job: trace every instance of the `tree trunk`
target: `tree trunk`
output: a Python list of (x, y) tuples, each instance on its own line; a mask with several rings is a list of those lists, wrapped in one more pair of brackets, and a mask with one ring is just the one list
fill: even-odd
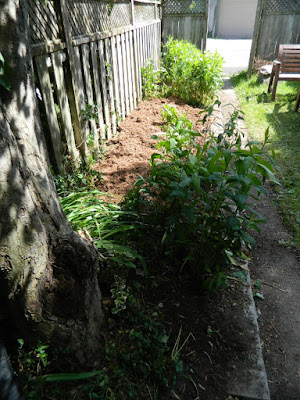
[(71, 229), (62, 211), (48, 164), (47, 152), (42, 133), (36, 103), (27, 23), (28, 19), (25, 0), (0, 0), (0, 50), (11, 67), (12, 87), (10, 92), (0, 87), (0, 293), (5, 293), (10, 312), (14, 315), (21, 333), (25, 339), (29, 337), (33, 340), (50, 340), (68, 344), (77, 354), (80, 359), (86, 359), (101, 346), (100, 331), (102, 320), (101, 296), (97, 280), (97, 269), (99, 265), (98, 253), (92, 244), (83, 239)]

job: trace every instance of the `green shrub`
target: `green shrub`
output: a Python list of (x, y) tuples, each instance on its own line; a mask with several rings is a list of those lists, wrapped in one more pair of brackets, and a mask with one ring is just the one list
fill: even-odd
[(166, 82), (169, 87), (169, 95), (173, 95), (192, 105), (208, 105), (213, 101), (216, 94), (222, 85), (222, 69), (223, 61), (221, 57), (218, 53), (203, 52), (190, 42), (174, 40), (171, 36), (166, 44), (164, 62), (167, 78)]
[[(160, 141), (157, 147), (161, 152), (151, 155), (151, 174), (145, 181), (141, 176), (133, 190), (129, 193), (127, 201), (131, 207), (138, 208), (152, 221), (152, 225), (161, 226), (160, 240), (162, 248), (161, 252), (167, 259), (167, 265), (185, 266), (194, 277), (203, 281), (207, 288), (218, 287), (226, 282), (226, 265), (235, 263), (235, 257), (244, 257), (242, 250), (244, 246), (250, 246), (255, 242), (248, 232), (252, 229), (259, 231), (258, 224), (264, 219), (247, 203), (250, 197), (256, 199), (266, 192), (263, 186), (266, 178), (278, 184), (272, 171), (275, 164), (272, 158), (264, 149), (268, 138), (268, 130), (263, 144), (253, 141), (247, 143), (244, 149), (241, 145), (241, 135), (236, 128), (236, 120), (241, 117), (238, 111), (234, 112), (224, 128), (224, 132), (216, 136), (207, 130), (201, 133), (192, 129), (192, 123), (184, 116), (179, 118), (174, 107), (164, 106), (163, 116), (167, 124), (165, 128), (166, 138)], [(197, 144), (197, 136), (207, 137), (204, 145)], [(205, 124), (208, 113), (202, 120)]]

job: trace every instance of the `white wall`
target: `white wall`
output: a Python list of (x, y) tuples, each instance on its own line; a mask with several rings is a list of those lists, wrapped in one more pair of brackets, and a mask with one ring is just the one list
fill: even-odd
[(256, 12), (257, 2), (259, 0), (219, 0), (217, 8), (217, 17), (215, 37), (216, 36), (220, 38), (245, 39), (252, 38), (254, 26)]

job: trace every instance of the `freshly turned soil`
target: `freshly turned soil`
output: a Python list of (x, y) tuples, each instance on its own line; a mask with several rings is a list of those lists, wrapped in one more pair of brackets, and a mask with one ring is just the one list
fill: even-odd
[(201, 127), (199, 112), (199, 108), (192, 107), (175, 99), (153, 99), (140, 102), (138, 107), (122, 122), (120, 123), (118, 136), (108, 141), (105, 147), (106, 153), (104, 160), (95, 165), (95, 169), (101, 172), (102, 176), (102, 180), (98, 185), (98, 190), (105, 191), (123, 197), (132, 187), (139, 175), (146, 177), (149, 172), (149, 161), (151, 156), (156, 150), (157, 140), (151, 138), (151, 136), (162, 131), (162, 125), (161, 112), (165, 104), (176, 106), (180, 115), (186, 114), (191, 121), (195, 124), (195, 129), (200, 129)]

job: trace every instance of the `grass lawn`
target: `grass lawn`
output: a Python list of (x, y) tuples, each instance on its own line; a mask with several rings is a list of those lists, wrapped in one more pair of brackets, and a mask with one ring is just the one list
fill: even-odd
[(255, 140), (263, 140), (265, 131), (270, 126), (270, 132), (269, 147), (273, 149), (275, 153), (275, 158), (279, 168), (277, 176), (283, 186), (278, 188), (278, 202), (283, 212), (284, 218), (294, 232), (294, 237), (293, 242), (300, 250), (300, 140), (300, 109), (296, 114), (294, 111), (296, 95), (299, 89), (299, 82), (279, 82), (275, 102), (271, 102), (271, 94), (267, 93), (268, 83), (261, 83), (257, 82), (257, 76), (252, 76), (251, 79), (247, 79), (246, 71), (232, 77), (231, 80), (238, 97), (251, 138)]

